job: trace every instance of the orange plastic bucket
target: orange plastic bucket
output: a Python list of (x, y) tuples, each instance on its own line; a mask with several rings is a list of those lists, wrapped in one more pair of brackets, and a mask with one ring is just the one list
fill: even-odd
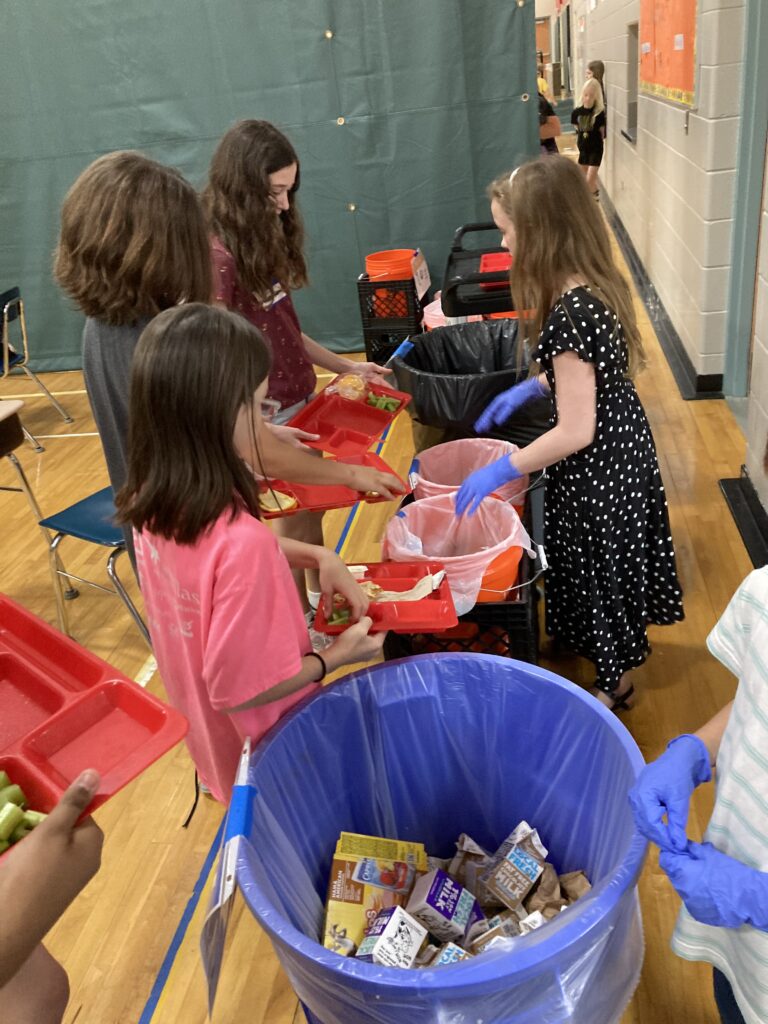
[(515, 586), (518, 575), (519, 565), (522, 555), (522, 547), (513, 546), (498, 556), (487, 568), (482, 578), (480, 590), (477, 597), (477, 603), (486, 603), (502, 601), (509, 590)]
[(395, 280), (405, 280), (413, 277), (412, 261), (416, 254), (416, 249), (396, 249), (376, 252), (369, 254), (365, 260), (365, 269), (371, 282)]

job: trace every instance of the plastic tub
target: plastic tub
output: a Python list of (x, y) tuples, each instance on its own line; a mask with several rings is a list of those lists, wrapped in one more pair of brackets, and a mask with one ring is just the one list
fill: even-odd
[[(438, 561), (444, 565), (458, 615), (463, 615), (475, 605), (482, 590), (494, 590), (493, 597), (484, 596), (484, 600), (498, 600), (516, 584), (518, 566), (523, 548), (533, 555), (530, 539), (513, 507), (494, 498), (486, 498), (473, 515), (458, 518), (455, 513), (455, 499), (453, 494), (444, 494), (406, 504), (387, 525), (382, 548), (383, 558), (397, 562)], [(490, 568), (493, 572), (492, 583), (488, 582), (486, 575)]]
[[(246, 785), (236, 790), (226, 836), (244, 835), (235, 860), (235, 876), (249, 909), (268, 935), (311, 1024), (534, 1024), (611, 1024), (618, 1021), (637, 983), (644, 953), (636, 884), (647, 844), (635, 831), (626, 796), (644, 762), (633, 739), (616, 717), (580, 688), (544, 670), (502, 657), (445, 653), (392, 662), (357, 673), (323, 690), (284, 717), (252, 754)], [(467, 962), (435, 970), (396, 970), (343, 958), (318, 944), (331, 856), (341, 829), (424, 842), (431, 855), (450, 857), (455, 839), (465, 830), (486, 847), (495, 847), (522, 818), (537, 826), (559, 873), (583, 868), (594, 885), (590, 893), (544, 928)]]
[(411, 412), (420, 423), (427, 426), (472, 431), (474, 422), (496, 395), (514, 385), (521, 375), (527, 375), (527, 358), (523, 358), (523, 364), (518, 370), (517, 325), (515, 321), (503, 321), (466, 323), (437, 328), (415, 338), (415, 348), (403, 358), (395, 359), (393, 366), (399, 389), (412, 394)]
[[(414, 485), (414, 496), (416, 500), (442, 495), (454, 495), (470, 473), (518, 450), (517, 446), (505, 441), (488, 438), (469, 438), (456, 440), (434, 446), (420, 453), (412, 466), (411, 473)], [(525, 475), (500, 488), (495, 496), (512, 504), (520, 517), (523, 513), (524, 497), (529, 487), (529, 476)]]

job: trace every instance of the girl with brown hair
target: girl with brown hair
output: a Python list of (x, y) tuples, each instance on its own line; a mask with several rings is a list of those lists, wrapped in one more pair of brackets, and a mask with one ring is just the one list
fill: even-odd
[[(243, 739), (257, 740), (296, 702), (314, 690), (327, 673), (350, 663), (371, 660), (381, 651), (384, 634), (369, 635), (368, 600), (338, 556), (324, 548), (278, 538), (260, 521), (257, 474), (264, 476), (260, 446), (265, 433), (261, 410), (266, 395), (271, 356), (258, 331), (242, 317), (217, 307), (194, 303), (163, 312), (143, 332), (136, 349), (131, 378), (128, 478), (117, 499), (118, 514), (134, 528), (137, 563), (157, 662), (170, 699), (189, 719), (188, 747), (202, 781), (219, 801), (228, 802)], [(320, 655), (314, 653), (288, 566), (317, 569), (328, 613), (336, 592), (348, 598), (354, 623)]]
[(521, 343), (529, 343), (542, 371), (494, 399), (475, 425), (479, 434), (504, 421), (530, 398), (551, 393), (554, 400), (551, 429), (522, 450), (470, 475), (457, 495), (457, 513), (473, 512), (484, 498), (521, 475), (549, 467), (545, 508), (545, 534), (550, 566), (546, 584), (547, 630), (563, 645), (596, 664), (596, 694), (612, 709), (625, 709), (634, 689), (628, 676), (649, 654), (646, 624), (669, 624), (683, 618), (682, 594), (677, 575), (667, 507), (652, 434), (632, 379), (645, 360), (629, 287), (614, 264), (607, 228), (577, 167), (564, 156), (536, 160), (494, 181), (489, 190), (493, 217), (514, 260), (510, 280), (516, 308), (532, 312), (521, 316)]
[[(130, 150), (102, 156), (83, 171), (71, 187), (62, 206), (60, 234), (55, 256), (54, 276), (86, 316), (83, 338), (83, 368), (85, 383), (106, 458), (111, 483), (116, 493), (125, 483), (127, 461), (128, 391), (133, 353), (142, 330), (158, 312), (184, 302), (211, 302), (213, 289), (208, 234), (198, 194), (178, 171)], [(361, 491), (375, 490), (391, 498), (398, 486), (395, 478), (363, 467), (323, 464), (283, 441), (272, 432), (264, 434), (263, 449), (264, 465), (271, 476), (303, 483), (337, 482)], [(127, 530), (126, 543), (132, 553), (132, 536)]]
[[(299, 158), (287, 137), (268, 121), (242, 120), (227, 131), (213, 155), (203, 201), (210, 227), (216, 301), (246, 318), (262, 332), (273, 355), (267, 396), (281, 406), (275, 421), (284, 424), (312, 398), (316, 383), (313, 363), (333, 373), (355, 372), (382, 384), (389, 371), (373, 363), (352, 361), (325, 349), (302, 331), (290, 294), (308, 282), (302, 219), (295, 200), (301, 181)], [(279, 522), (282, 534), (313, 544), (323, 544), (322, 515), (303, 512)], [(296, 580), (309, 621), (312, 612), (301, 573)], [(317, 591), (317, 577), (311, 573), (308, 580), (309, 591)]]
[(577, 144), (579, 152), (579, 164), (586, 178), (589, 189), (595, 199), (599, 199), (598, 171), (602, 162), (607, 127), (604, 82), (605, 67), (603, 61), (595, 60), (588, 64), (585, 83), (583, 87), (579, 105), (572, 110), (571, 121), (577, 128)]

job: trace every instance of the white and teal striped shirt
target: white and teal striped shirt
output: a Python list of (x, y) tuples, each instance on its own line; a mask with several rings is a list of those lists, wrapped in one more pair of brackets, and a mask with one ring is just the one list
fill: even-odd
[[(717, 785), (715, 807), (704, 838), (730, 856), (761, 871), (768, 872), (768, 566), (752, 572), (741, 585), (707, 640), (709, 649), (739, 680), (738, 690), (717, 758)], [(698, 924), (683, 907), (672, 940), (672, 949), (683, 958), (712, 963), (730, 979), (739, 1006), (747, 1024), (768, 1023), (768, 933), (745, 925), (735, 930)]]

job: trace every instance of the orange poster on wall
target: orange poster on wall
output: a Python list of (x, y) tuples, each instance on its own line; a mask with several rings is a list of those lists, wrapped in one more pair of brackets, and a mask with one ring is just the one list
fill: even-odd
[(644, 93), (661, 97), (688, 106), (694, 104), (696, 61), (697, 0), (641, 0), (639, 31), (640, 55), (640, 90)]

